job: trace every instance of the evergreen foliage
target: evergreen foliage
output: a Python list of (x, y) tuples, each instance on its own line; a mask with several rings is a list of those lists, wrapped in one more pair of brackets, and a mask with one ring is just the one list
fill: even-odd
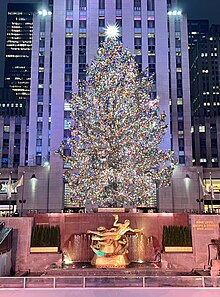
[(97, 56), (91, 64), (87, 72), (87, 80), (78, 83), (78, 92), (74, 94), (70, 101), (71, 117), (69, 123), (71, 134), (70, 138), (63, 142), (58, 152), (65, 162), (70, 165), (70, 169), (65, 172), (64, 176), (70, 188), (70, 192), (66, 195), (66, 199), (74, 200), (74, 205), (85, 205), (88, 201), (103, 207), (115, 205), (121, 207), (125, 202), (135, 205), (154, 205), (156, 198), (155, 184), (158, 180), (161, 187), (169, 185), (175, 162), (172, 152), (159, 149), (167, 130), (166, 114), (159, 109), (159, 99), (154, 96), (154, 78), (148, 76), (147, 71), (140, 73), (134, 57), (123, 45), (118, 39), (107, 39), (98, 50)]
[(31, 247), (56, 247), (60, 245), (60, 230), (59, 226), (54, 227), (54, 226), (43, 226), (35, 225), (32, 230), (31, 243)]
[(190, 247), (192, 246), (192, 242), (191, 231), (189, 227), (183, 226), (164, 226), (163, 229), (163, 246), (177, 246)]

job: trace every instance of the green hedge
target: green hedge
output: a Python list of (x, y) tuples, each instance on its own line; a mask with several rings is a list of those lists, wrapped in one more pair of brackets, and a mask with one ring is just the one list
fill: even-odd
[(60, 243), (60, 230), (59, 226), (53, 227), (55, 226), (49, 227), (51, 226), (40, 226), (36, 225), (38, 226), (34, 226), (32, 230), (31, 243), (31, 247), (59, 247)]
[(164, 226), (163, 229), (163, 246), (192, 246), (192, 242), (191, 231), (189, 227), (179, 226)]

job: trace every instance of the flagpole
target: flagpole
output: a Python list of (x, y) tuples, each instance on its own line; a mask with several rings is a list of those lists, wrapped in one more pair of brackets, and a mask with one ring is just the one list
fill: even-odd
[(10, 186), (9, 192), (10, 190), (9, 201), (9, 218), (11, 214), (11, 201), (12, 203), (11, 198), (12, 192), (11, 194), (12, 190), (11, 186), (12, 184), (12, 172), (11, 170), (9, 179), (10, 183), (9, 188)]
[(200, 181), (200, 177), (199, 172), (197, 172), (198, 174), (198, 179), (199, 191), (198, 190), (199, 197), (199, 202), (198, 200), (199, 208), (199, 215), (201, 212), (201, 202), (200, 195), (201, 197), (200, 186), (201, 188)]
[(211, 211), (213, 215), (213, 188), (211, 176), (211, 171), (210, 174), (210, 185), (211, 199)]
[(22, 192), (21, 207), (21, 218), (23, 216), (23, 212), (24, 198), (24, 182), (25, 170), (23, 173), (23, 179)]

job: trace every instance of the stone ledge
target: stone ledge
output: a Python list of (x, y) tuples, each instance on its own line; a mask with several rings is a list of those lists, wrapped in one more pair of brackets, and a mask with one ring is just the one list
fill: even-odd
[(175, 246), (174, 246), (165, 246), (164, 251), (167, 252), (173, 252), (177, 253), (175, 252), (186, 253), (192, 253), (193, 251), (192, 247)]
[(57, 253), (58, 251), (58, 247), (31, 247), (30, 249), (30, 253)]

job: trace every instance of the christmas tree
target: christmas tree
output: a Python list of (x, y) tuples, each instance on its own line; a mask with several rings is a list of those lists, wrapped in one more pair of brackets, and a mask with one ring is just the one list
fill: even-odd
[[(87, 71), (87, 80), (78, 83), (78, 93), (73, 94), (71, 101), (72, 115), (71, 137), (60, 146), (59, 153), (65, 162), (71, 165), (64, 175), (71, 189), (69, 194), (75, 205), (84, 205), (89, 202), (101, 206), (121, 206), (125, 203), (136, 205), (151, 205), (155, 203), (155, 185), (159, 180), (160, 186), (168, 186), (174, 167), (173, 153), (169, 151), (162, 151), (159, 147), (167, 128), (166, 115), (159, 111), (158, 99), (153, 98), (153, 78), (147, 76), (147, 71), (140, 73), (134, 57), (117, 38), (107, 38), (98, 50), (97, 55)], [(65, 154), (67, 147), (70, 155)]]

